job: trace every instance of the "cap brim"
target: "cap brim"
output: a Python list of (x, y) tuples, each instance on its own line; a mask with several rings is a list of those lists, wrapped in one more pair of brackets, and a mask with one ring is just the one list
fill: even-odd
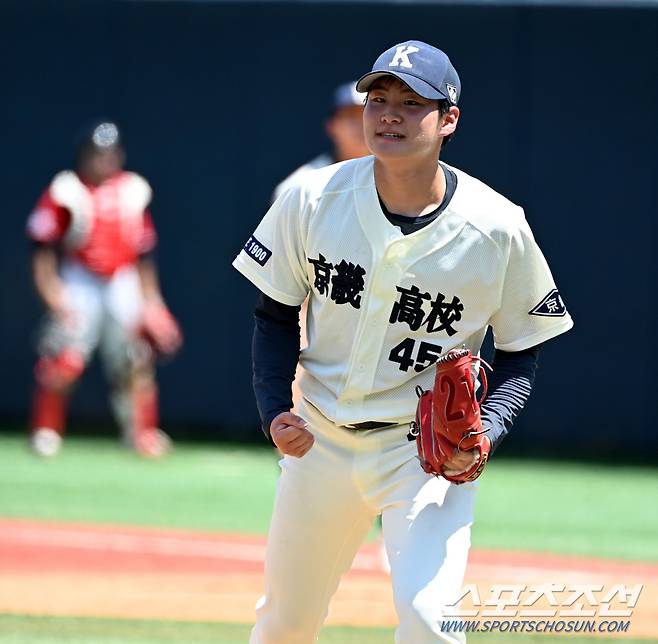
[(450, 99), (441, 92), (426, 82), (410, 74), (398, 72), (382, 71), (372, 71), (361, 77), (357, 83), (356, 88), (358, 92), (367, 92), (375, 81), (380, 78), (386, 76), (392, 76), (398, 79), (409, 87), (413, 91), (420, 96), (429, 100), (433, 100)]

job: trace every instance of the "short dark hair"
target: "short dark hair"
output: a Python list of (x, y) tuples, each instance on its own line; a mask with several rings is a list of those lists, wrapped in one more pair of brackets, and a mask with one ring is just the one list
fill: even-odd
[[(439, 116), (442, 117), (448, 114), (450, 108), (453, 104), (447, 99), (438, 100), (438, 106)], [(442, 146), (446, 145), (454, 136), (454, 132), (443, 138)]]

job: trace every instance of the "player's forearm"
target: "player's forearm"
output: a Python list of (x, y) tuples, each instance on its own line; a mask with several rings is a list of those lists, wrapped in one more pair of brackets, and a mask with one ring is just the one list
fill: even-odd
[(253, 373), (253, 386), (263, 430), (266, 436), (270, 439), (269, 428), (273, 418), (282, 412), (288, 411), (293, 407), (292, 394), (292, 384), (294, 380), (300, 349), (299, 307), (289, 307), (276, 302), (262, 295), (259, 300), (255, 313), (255, 324), (252, 347)]
[(51, 310), (56, 310), (61, 307), (63, 298), (63, 286), (58, 274), (58, 266), (57, 257), (53, 248), (45, 247), (37, 247), (34, 251), (32, 259), (32, 271), (34, 284), (38, 295), (45, 305)]
[(140, 283), (142, 295), (145, 301), (150, 302), (163, 302), (156, 264), (152, 257), (147, 255), (140, 258), (137, 267)]
[(493, 364), (494, 369), (489, 381), (489, 392), (482, 407), (481, 412), (484, 426), (489, 428), (488, 436), (492, 444), (492, 452), (498, 447), (510, 430), (515, 419), (524, 407), (531, 393), (536, 371), (539, 351), (539, 346), (518, 352), (510, 352), (496, 351)]

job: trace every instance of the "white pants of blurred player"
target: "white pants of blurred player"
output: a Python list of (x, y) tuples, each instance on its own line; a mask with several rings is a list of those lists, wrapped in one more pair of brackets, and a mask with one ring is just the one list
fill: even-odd
[(424, 473), (418, 464), (415, 442), (408, 442), (408, 425), (374, 430), (352, 430), (335, 426), (306, 401), (301, 401), (299, 413), (309, 424), (316, 443), (301, 459), (285, 456), (281, 461), (281, 472), (268, 540), (265, 564), (265, 595), (257, 604), (257, 620), (251, 634), (250, 644), (309, 644), (315, 641), (327, 614), (328, 604), (377, 515), (382, 514), (384, 539), (390, 564), (394, 599), (399, 621), (394, 640), (397, 644), (454, 643), (466, 641), (462, 633), (441, 633), (441, 623), (448, 607), (459, 597), (467, 564), (476, 482), (458, 486)]
[[(66, 305), (70, 313), (65, 319), (49, 317), (44, 324), (39, 341), (40, 358), (36, 368), (37, 389), (33, 405), (32, 424), (33, 437), (42, 430), (50, 430), (59, 436), (63, 435), (65, 410), (69, 392), (88, 364), (95, 350), (99, 349), (106, 375), (112, 389), (111, 400), (113, 411), (122, 431), (124, 442), (142, 451), (149, 452), (166, 448), (166, 438), (154, 427), (157, 420), (157, 399), (150, 348), (138, 335), (142, 312), (142, 295), (137, 268), (127, 267), (119, 270), (109, 279), (97, 276), (75, 261), (65, 261), (62, 266), (60, 275), (65, 288)], [(136, 446), (138, 415), (148, 434), (142, 445)], [(50, 444), (47, 437), (41, 442), (32, 440), (36, 451), (49, 456)]]
[(121, 377), (135, 359), (134, 353), (139, 347), (137, 335), (142, 309), (142, 297), (138, 274), (134, 267), (121, 268), (108, 280), (92, 273), (78, 263), (67, 262), (62, 265), (60, 276), (65, 286), (65, 298), (72, 317), (64, 323), (57, 319), (47, 319), (38, 348), (41, 355), (55, 355), (65, 348), (71, 348), (79, 352), (87, 364), (95, 350), (99, 348), (107, 377), (111, 379)]

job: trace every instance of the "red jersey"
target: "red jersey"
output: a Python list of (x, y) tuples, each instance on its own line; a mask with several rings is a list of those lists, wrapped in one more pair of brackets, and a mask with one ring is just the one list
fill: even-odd
[(37, 203), (27, 222), (27, 235), (36, 242), (61, 245), (65, 252), (76, 259), (94, 273), (108, 277), (124, 266), (135, 264), (139, 256), (155, 248), (157, 238), (150, 214), (147, 208), (151, 198), (151, 190), (146, 180), (134, 173), (120, 172), (97, 186), (84, 183), (76, 173), (68, 171), (57, 174)]

